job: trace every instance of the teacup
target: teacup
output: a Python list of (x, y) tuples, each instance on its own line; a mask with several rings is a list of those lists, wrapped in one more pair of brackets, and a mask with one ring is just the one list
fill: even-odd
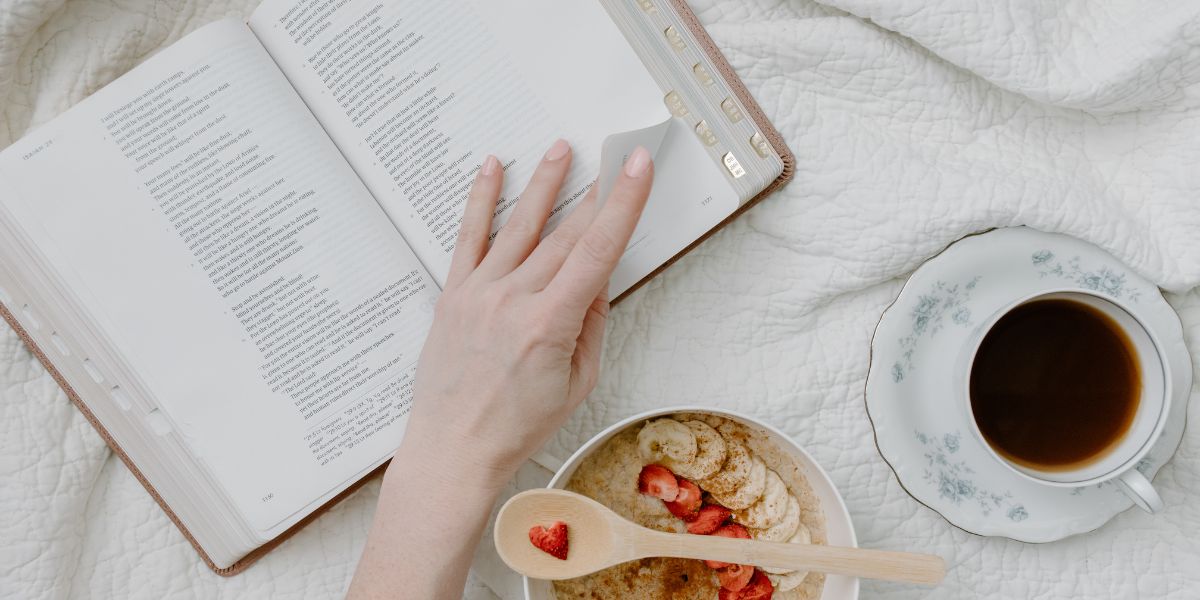
[[(1170, 378), (1166, 371), (1168, 361), (1162, 345), (1151, 330), (1142, 324), (1130, 309), (1116, 299), (1083, 289), (1061, 289), (1021, 298), (1001, 308), (982, 323), (969, 337), (957, 369), (958, 383), (968, 422), (974, 434), (994, 459), (1018, 475), (1045, 485), (1072, 488), (1090, 486), (1110, 481), (1115, 483), (1142, 509), (1153, 514), (1161, 509), (1164, 503), (1149, 481), (1137, 469), (1138, 464), (1147, 454), (1163, 431), (1169, 411), (1172, 393)], [(999, 321), (1019, 307), (1042, 300), (1067, 300), (1085, 305), (1108, 317), (1125, 336), (1140, 374), (1136, 409), (1124, 433), (1102, 452), (1077, 466), (1052, 469), (1035, 467), (1015, 461), (997, 449), (982, 431), (971, 399), (971, 382), (981, 345)]]

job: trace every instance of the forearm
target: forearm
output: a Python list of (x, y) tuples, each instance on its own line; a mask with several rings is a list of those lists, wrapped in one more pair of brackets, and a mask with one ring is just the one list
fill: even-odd
[(569, 145), (561, 139), (548, 150), (505, 225), (491, 244), (492, 222), (503, 186), (504, 168), (495, 157), (488, 156), (478, 170), (464, 212), (452, 262), (417, 369), (413, 407), (406, 436), (384, 478), (376, 516), (349, 594), (350, 598), (460, 598), (472, 555), (499, 492), (521, 463), (538, 450), (592, 390), (598, 377), (608, 305), (606, 286), (631, 237), (650, 192), (654, 172), (649, 152), (641, 147), (631, 153), (608, 199), (600, 206), (595, 187), (543, 241), (541, 236), (572, 161)]
[(508, 478), (504, 474), (477, 462), (464, 449), (440, 446), (419, 432), (410, 432), (385, 473), (377, 510), (363, 555), (348, 594), (351, 599), (452, 599), (460, 599), (473, 553), (497, 496)]

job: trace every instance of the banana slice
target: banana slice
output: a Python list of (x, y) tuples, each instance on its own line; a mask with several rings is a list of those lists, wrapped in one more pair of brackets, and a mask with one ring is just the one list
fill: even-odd
[(765, 529), (754, 529), (750, 531), (752, 538), (767, 541), (786, 542), (795, 534), (800, 524), (801, 510), (798, 500), (793, 496), (789, 495), (786, 504), (785, 516), (777, 524)]
[[(792, 543), (807, 544), (811, 543), (811, 533), (805, 525), (800, 524), (795, 532), (787, 542)], [(767, 573), (769, 577), (782, 576), (790, 575), (799, 572), (792, 570), (782, 569), (767, 567), (759, 567), (759, 569)], [(772, 583), (778, 586), (778, 582), (772, 577)], [(803, 581), (803, 575), (798, 579)], [(802, 573), (807, 576), (807, 571)], [(796, 585), (800, 585), (797, 581)]]
[(688, 463), (696, 459), (698, 448), (696, 439), (691, 429), (675, 420), (667, 418), (663, 418), (647, 423), (638, 434), (638, 443), (639, 453), (645, 462), (650, 463), (669, 461), (677, 463)]
[(740, 435), (744, 438), (744, 434), (740, 434), (740, 429), (737, 423), (730, 420), (722, 419), (721, 423), (713, 427), (723, 436), (728, 440), (731, 439), (737, 439)]
[(694, 460), (687, 462), (682, 462), (668, 459), (664, 459), (664, 464), (679, 476), (695, 481), (701, 480), (713, 475), (719, 471), (725, 462), (727, 455), (726, 443), (716, 430), (704, 423), (696, 420), (682, 422), (693, 434), (697, 443), (697, 453)]
[(785, 575), (767, 574), (768, 579), (769, 579), (777, 592), (785, 592), (790, 591), (800, 586), (808, 575), (809, 571), (796, 571)]
[(751, 464), (746, 478), (740, 486), (727, 493), (719, 493), (709, 489), (713, 498), (722, 505), (732, 510), (737, 511), (746, 509), (757, 503), (763, 495), (768, 483), (768, 470), (762, 460), (747, 453)]
[(751, 476), (751, 472), (754, 466), (754, 459), (744, 445), (726, 439), (727, 457), (721, 469), (716, 473), (698, 482), (702, 488), (714, 495), (730, 495), (745, 485)]
[(785, 518), (787, 509), (787, 501), (791, 497), (786, 485), (776, 472), (768, 469), (766, 476), (766, 483), (765, 488), (759, 500), (747, 508), (734, 511), (733, 517), (735, 521), (749, 528), (756, 529), (765, 529), (777, 525)]

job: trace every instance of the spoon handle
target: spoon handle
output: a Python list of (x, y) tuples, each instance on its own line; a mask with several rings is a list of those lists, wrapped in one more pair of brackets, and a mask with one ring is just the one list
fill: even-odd
[(808, 544), (785, 543), (647, 531), (649, 535), (641, 536), (633, 544), (639, 557), (665, 556), (693, 559), (703, 559), (758, 566), (812, 571), (884, 580), (933, 585), (939, 583), (945, 575), (945, 564), (941, 557), (933, 555)]

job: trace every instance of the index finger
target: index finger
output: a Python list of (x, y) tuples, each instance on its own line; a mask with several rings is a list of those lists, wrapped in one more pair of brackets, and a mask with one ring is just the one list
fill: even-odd
[(580, 238), (551, 282), (544, 291), (561, 299), (569, 308), (582, 315), (608, 282), (628, 243), (642, 213), (651, 190), (653, 178), (653, 165), (649, 152), (640, 146), (628, 158), (613, 190), (587, 230)]
[(465, 205), (445, 287), (449, 289), (458, 286), (477, 268), (488, 251), (488, 245), (494, 213), (505, 175), (502, 166), (495, 156), (489, 155), (481, 165)]

